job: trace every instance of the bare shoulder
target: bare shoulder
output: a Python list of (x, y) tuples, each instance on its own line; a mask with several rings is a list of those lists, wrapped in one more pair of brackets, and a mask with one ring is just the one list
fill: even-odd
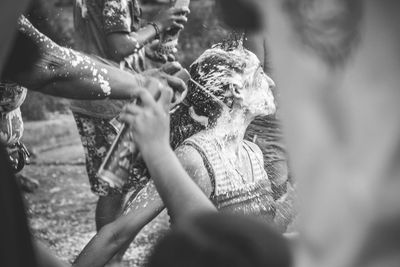
[(212, 189), (212, 185), (208, 171), (206, 167), (203, 159), (200, 153), (193, 147), (189, 145), (183, 145), (176, 148), (175, 152), (182, 165), (191, 178), (197, 183), (208, 196), (211, 195)]

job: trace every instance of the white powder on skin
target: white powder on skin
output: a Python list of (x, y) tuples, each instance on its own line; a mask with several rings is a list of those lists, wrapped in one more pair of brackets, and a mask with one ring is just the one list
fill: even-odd
[[(107, 70), (103, 68), (99, 68), (96, 62), (89, 57), (74, 50), (59, 46), (38, 31), (32, 25), (23, 15), (19, 20), (19, 30), (31, 38), (34, 42), (38, 44), (41, 53), (43, 57), (39, 63), (42, 66), (48, 71), (56, 72), (57, 68), (62, 68), (74, 70), (78, 69), (82, 71), (82, 76), (90, 74), (89, 75), (93, 84), (98, 86), (103, 92), (97, 96), (108, 97), (111, 93), (111, 87), (109, 83), (109, 78), (107, 75)], [(70, 74), (67, 70), (65, 73), (61, 74), (65, 79)], [(61, 61), (56, 59), (62, 59)]]

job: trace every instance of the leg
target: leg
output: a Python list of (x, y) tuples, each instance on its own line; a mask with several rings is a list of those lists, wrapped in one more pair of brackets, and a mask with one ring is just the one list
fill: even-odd
[[(96, 224), (97, 232), (104, 226), (112, 222), (120, 216), (122, 212), (122, 206), (124, 202), (124, 196), (121, 194), (114, 194), (116, 195), (104, 196), (100, 196), (97, 203), (95, 216)], [(114, 256), (107, 265), (107, 267), (114, 267), (120, 266), (124, 255), (129, 245), (129, 244)]]
[(100, 196), (98, 201), (97, 203), (95, 216), (96, 220), (96, 228), (98, 232), (103, 226), (108, 224), (116, 219), (121, 213), (124, 198), (122, 194), (114, 194), (116, 195), (106, 196)]

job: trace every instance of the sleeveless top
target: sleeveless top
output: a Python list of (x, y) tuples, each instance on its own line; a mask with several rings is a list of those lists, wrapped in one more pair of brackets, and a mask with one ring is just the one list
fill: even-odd
[(208, 171), (212, 184), (213, 190), (210, 198), (219, 211), (249, 216), (259, 218), (272, 224), (275, 216), (275, 208), (272, 196), (271, 184), (264, 168), (261, 151), (255, 144), (248, 141), (243, 141), (243, 148), (248, 156), (252, 170), (252, 177), (251, 181), (245, 178), (237, 171), (224, 164), (227, 160), (222, 153), (218, 153), (221, 151), (221, 146), (216, 138), (210, 138), (210, 135), (201, 132), (185, 140), (182, 145), (190, 146), (197, 150), (201, 156)]

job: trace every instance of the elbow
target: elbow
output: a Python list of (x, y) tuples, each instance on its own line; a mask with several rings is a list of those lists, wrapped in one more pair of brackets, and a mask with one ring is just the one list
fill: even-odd
[(129, 54), (127, 50), (122, 47), (118, 47), (120, 48), (114, 48), (110, 49), (109, 55), (110, 59), (111, 59), (116, 62), (120, 62), (124, 60), (125, 58), (129, 56)]
[(112, 33), (107, 36), (107, 42), (108, 50), (107, 52), (110, 58), (115, 61), (118, 62), (122, 61), (125, 58), (131, 55), (135, 51), (135, 47), (137, 44), (136, 40), (131, 39), (130, 35), (125, 33)]

